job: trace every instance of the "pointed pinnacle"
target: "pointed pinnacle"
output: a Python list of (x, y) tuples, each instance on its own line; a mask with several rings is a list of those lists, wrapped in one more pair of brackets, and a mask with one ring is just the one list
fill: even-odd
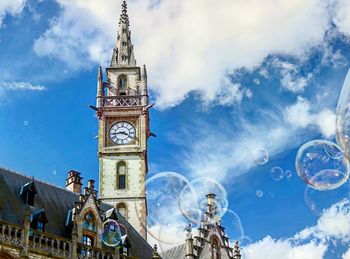
[(102, 82), (103, 78), (102, 77), (102, 68), (103, 67), (99, 66), (98, 73), (98, 82)]
[(129, 19), (127, 11), (127, 5), (126, 0), (123, 0), (121, 8), (121, 12), (119, 24), (123, 23), (127, 25), (129, 25)]

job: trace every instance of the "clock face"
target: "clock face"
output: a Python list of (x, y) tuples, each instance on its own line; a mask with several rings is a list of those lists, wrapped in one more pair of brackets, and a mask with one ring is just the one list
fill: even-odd
[(128, 122), (123, 121), (121, 122), (114, 123), (109, 132), (109, 137), (112, 142), (119, 145), (123, 145), (131, 143), (135, 138), (136, 134), (136, 132), (135, 128), (132, 124)]

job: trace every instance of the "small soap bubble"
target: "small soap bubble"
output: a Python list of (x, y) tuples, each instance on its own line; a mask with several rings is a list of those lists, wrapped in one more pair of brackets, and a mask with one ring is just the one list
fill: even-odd
[(28, 121), (24, 121), (23, 124), (26, 128), (27, 127), (29, 126), (29, 122)]
[(334, 143), (326, 140), (314, 140), (304, 144), (298, 151), (296, 159), (296, 169), (300, 178), (311, 187), (320, 190), (331, 190), (337, 188), (346, 182), (349, 176), (349, 162), (344, 157), (339, 155), (341, 152), (341, 148)]
[(284, 177), (284, 173), (282, 169), (283, 168), (277, 167), (273, 167), (270, 172), (270, 175), (273, 180), (278, 181), (282, 180)]
[(263, 148), (259, 148), (253, 151), (252, 157), (254, 161), (257, 165), (262, 165), (266, 164), (269, 160), (269, 154), (267, 150)]
[(288, 180), (291, 179), (293, 174), (291, 170), (286, 170), (285, 172), (285, 176)]
[(52, 173), (55, 177), (57, 175), (57, 171), (55, 170), (53, 170)]
[(256, 191), (256, 195), (258, 198), (262, 198), (264, 194), (262, 190), (258, 190)]
[(105, 245), (112, 247), (116, 247), (122, 245), (122, 236), (120, 227), (118, 223), (114, 220), (109, 219), (103, 224), (102, 241)]

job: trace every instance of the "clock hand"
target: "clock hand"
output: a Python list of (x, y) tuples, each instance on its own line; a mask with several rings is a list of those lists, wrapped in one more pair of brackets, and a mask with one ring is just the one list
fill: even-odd
[(115, 133), (118, 134), (122, 134), (127, 136), (128, 134), (126, 132), (122, 131), (120, 132)]

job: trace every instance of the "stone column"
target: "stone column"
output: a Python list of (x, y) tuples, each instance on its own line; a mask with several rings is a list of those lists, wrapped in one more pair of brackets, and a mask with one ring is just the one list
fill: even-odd
[(20, 254), (21, 256), (21, 258), (28, 258), (29, 241), (30, 223), (30, 218), (31, 214), (30, 207), (29, 205), (26, 205), (25, 212), (24, 222), (23, 226), (22, 239), (22, 249)]

